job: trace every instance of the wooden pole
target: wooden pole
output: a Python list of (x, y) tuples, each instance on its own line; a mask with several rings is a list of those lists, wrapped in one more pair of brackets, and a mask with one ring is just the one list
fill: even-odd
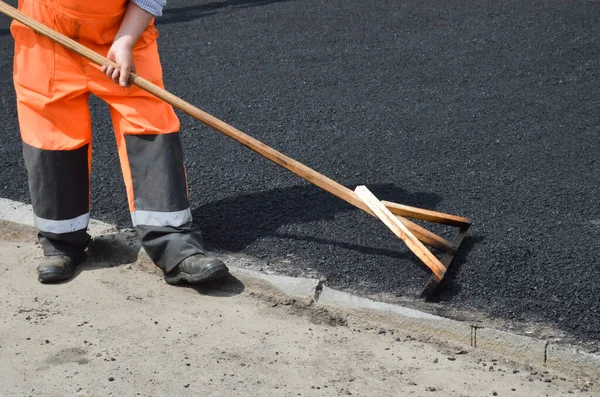
[[(141, 88), (225, 135), (302, 178), (375, 217), (378, 217), (353, 191), (297, 161), (285, 155), (213, 116), (207, 113), (134, 73), (130, 74), (130, 83)], [(6, 15), (91, 61), (101, 66), (113, 66), (117, 69), (117, 65), (99, 54), (76, 41), (48, 27), (0, 0), (0, 12)], [(450, 252), (456, 249), (452, 244), (407, 219), (400, 218), (401, 222), (418, 238), (427, 244), (439, 249)]]

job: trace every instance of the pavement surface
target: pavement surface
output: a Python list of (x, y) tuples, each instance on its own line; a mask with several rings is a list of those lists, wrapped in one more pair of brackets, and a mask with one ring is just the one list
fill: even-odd
[[(166, 87), (178, 96), (350, 188), (364, 184), (382, 199), (470, 217), (474, 223), (436, 298), (448, 315), (467, 308), (491, 317), (526, 324), (533, 322), (555, 328), (561, 337), (594, 342), (600, 341), (600, 308), (598, 301), (600, 210), (600, 105), (600, 1), (443, 1), (270, 0), (172, 1), (157, 23)], [(382, 223), (306, 182), (180, 112), (194, 216), (204, 232), (207, 245), (211, 250), (247, 254), (266, 263), (264, 270), (292, 275), (317, 274), (334, 288), (386, 299), (410, 300), (419, 293), (430, 274)], [(106, 105), (93, 98), (94, 142), (92, 217), (124, 227), (131, 225)], [(10, 75), (12, 42), (6, 16), (0, 20), (1, 83), (0, 114), (4, 139), (0, 149), (0, 197), (29, 202)]]
[(291, 299), (260, 278), (236, 272), (222, 281), (192, 288), (167, 286), (155, 266), (138, 258), (136, 241), (107, 234), (95, 241), (90, 257), (69, 282), (52, 285), (38, 284), (32, 262), (40, 259), (34, 230), (0, 223), (0, 295), (4, 316), (0, 328), (0, 378), (3, 396), (197, 396), (494, 396), (569, 396), (593, 397), (600, 390), (597, 381), (546, 367), (538, 360), (533, 366), (515, 362), (479, 349), (460, 349), (448, 343), (438, 344), (426, 341), (389, 321), (356, 312), (314, 306), (312, 299)]

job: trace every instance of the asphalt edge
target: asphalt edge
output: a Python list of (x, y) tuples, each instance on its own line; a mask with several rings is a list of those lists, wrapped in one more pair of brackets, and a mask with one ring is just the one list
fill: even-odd
[[(263, 281), (290, 298), (310, 301), (314, 308), (328, 308), (367, 313), (375, 313), (390, 318), (405, 331), (426, 339), (457, 345), (468, 351), (477, 351), (502, 357), (507, 360), (526, 366), (528, 365), (560, 371), (588, 382), (596, 383), (600, 382), (600, 354), (588, 353), (576, 346), (516, 334), (493, 328), (484, 327), (431, 314), (396, 304), (385, 303), (329, 288), (322, 280), (267, 274), (237, 266), (231, 264), (230, 269), (233, 274)], [(35, 228), (32, 206), (0, 197), (0, 220)], [(91, 218), (88, 231), (93, 236), (120, 232), (115, 226)], [(142, 248), (140, 256), (145, 255)]]

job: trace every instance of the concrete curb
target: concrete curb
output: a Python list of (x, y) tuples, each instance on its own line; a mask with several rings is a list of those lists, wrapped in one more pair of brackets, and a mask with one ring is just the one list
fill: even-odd
[(268, 283), (288, 297), (301, 300), (310, 300), (314, 298), (316, 289), (321, 284), (318, 280), (303, 278), (297, 278), (285, 276), (273, 275), (269, 275), (238, 267), (230, 266), (231, 273), (235, 275), (243, 275), (249, 278), (258, 279)]
[[(477, 350), (502, 357), (510, 361), (518, 362), (523, 365), (535, 365), (568, 373), (596, 383), (600, 381), (600, 354), (593, 354), (583, 351), (577, 347), (515, 334), (491, 328), (487, 328), (430, 314), (406, 307), (372, 300), (329, 288), (321, 280), (274, 275), (269, 275), (234, 265), (230, 267), (232, 274), (263, 281), (290, 298), (312, 301), (314, 307), (324, 307), (368, 313), (374, 313), (393, 319), (394, 323), (405, 331), (423, 338), (432, 338), (439, 341), (454, 343), (466, 349)], [(33, 220), (33, 213), (30, 205), (0, 198), (0, 220), (35, 227)], [(88, 232), (93, 235), (98, 235), (118, 232), (115, 226), (91, 219)], [(139, 257), (146, 256), (142, 248), (139, 253)]]
[[(323, 286), (321, 291), (311, 292), (318, 299), (315, 303), (316, 307), (340, 308), (358, 311), (374, 312), (394, 317), (395, 323), (401, 326), (403, 330), (424, 338), (431, 338), (443, 342), (451, 342), (467, 350), (477, 350), (525, 365), (542, 366), (546, 368), (564, 372), (596, 382), (600, 381), (600, 355), (585, 352), (572, 345), (562, 345), (554, 342), (511, 333), (492, 328), (487, 328), (434, 315), (398, 305), (375, 301)], [(282, 283), (277, 276), (262, 275), (252, 271), (258, 277), (269, 282), (276, 288), (285, 293), (288, 286)], [(307, 286), (311, 284), (311, 279), (299, 279), (295, 282)], [(311, 291), (305, 291), (305, 298), (310, 297)], [(316, 280), (312, 280), (312, 285), (316, 285)]]

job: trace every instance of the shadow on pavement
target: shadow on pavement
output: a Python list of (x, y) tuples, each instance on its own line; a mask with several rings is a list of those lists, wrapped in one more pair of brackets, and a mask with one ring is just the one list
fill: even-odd
[(80, 266), (77, 275), (81, 271), (115, 267), (125, 265), (132, 264), (137, 261), (140, 249), (140, 245), (137, 240), (127, 233), (110, 234), (95, 236), (88, 250), (88, 259)]
[(156, 19), (156, 25), (190, 21), (201, 18), (213, 15), (222, 9), (231, 8), (245, 8), (259, 6), (263, 6), (275, 3), (285, 2), (291, 0), (225, 0), (223, 1), (216, 1), (208, 3), (191, 6), (165, 9), (162, 16)]
[[(288, 239), (295, 239), (335, 245), (371, 254), (383, 254), (395, 257), (405, 257), (402, 253), (354, 244), (339, 243), (332, 239), (310, 236), (299, 236), (278, 232), (283, 225), (310, 223), (321, 221), (333, 221), (339, 213), (363, 211), (314, 186), (294, 186), (289, 188), (277, 189), (232, 197), (206, 204), (193, 210), (193, 217), (204, 233), (207, 249), (230, 252), (239, 252), (256, 241), (268, 237), (278, 237)], [(380, 184), (367, 186), (378, 198), (435, 210), (442, 198), (432, 193), (410, 193), (391, 184)]]

